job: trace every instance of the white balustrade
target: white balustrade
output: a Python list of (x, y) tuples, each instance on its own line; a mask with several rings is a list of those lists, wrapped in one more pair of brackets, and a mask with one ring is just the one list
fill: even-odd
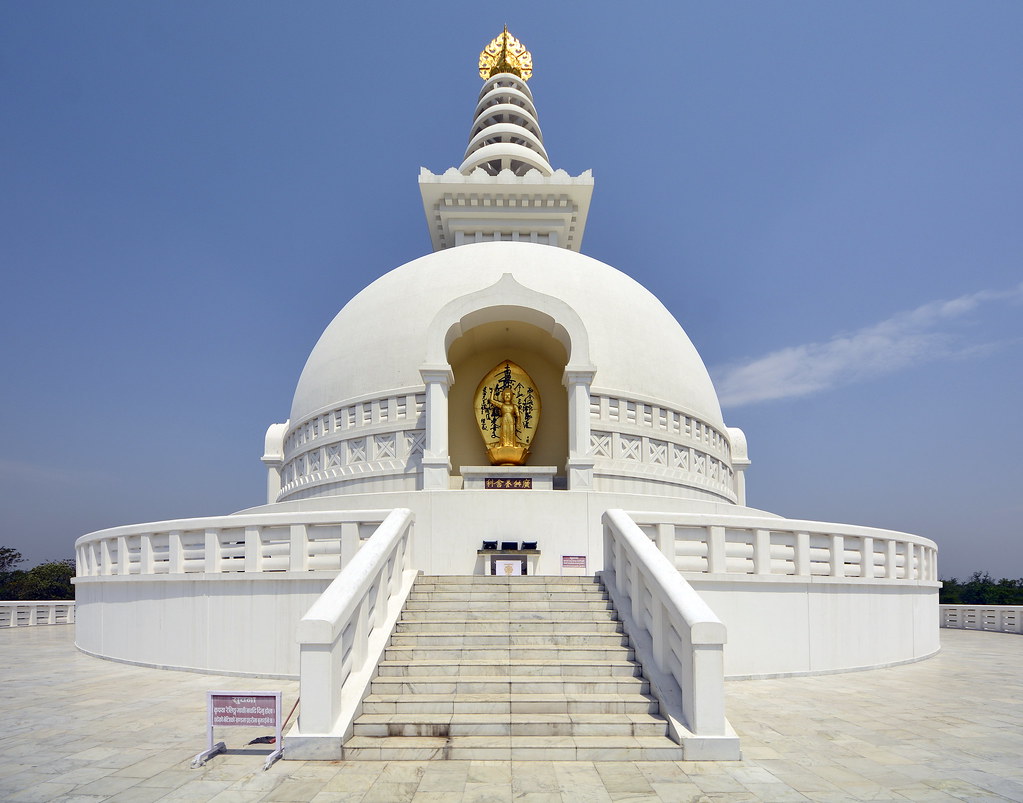
[(936, 544), (928, 539), (905, 533), (859, 526), (780, 518), (715, 514), (681, 514), (630, 512), (629, 516), (647, 535), (677, 570), (686, 573), (827, 578), (881, 582), (894, 580), (933, 583), (938, 581)]
[(245, 573), (338, 571), (352, 559), (362, 544), (387, 516), (387, 510), (244, 514), (215, 517), (183, 519), (119, 527), (87, 534), (76, 541), (77, 577)]
[(348, 736), (388, 639), (417, 573), (411, 569), (409, 545), (413, 515), (407, 508), (392, 511), (353, 559), (310, 608), (298, 624), (298, 640), (300, 644), (300, 692), (302, 706), (296, 730), (290, 735), (284, 747), (288, 758), (340, 758), (341, 739)]
[(991, 605), (940, 605), (940, 628), (983, 630), (1006, 633), (1023, 634), (1023, 606)]
[[(608, 510), (604, 515), (604, 581), (660, 705), (662, 715), (668, 720), (670, 734), (682, 745), (686, 760), (739, 759), (739, 742), (725, 720), (723, 647), (726, 640), (725, 626), (650, 539), (623, 510)], [(720, 542), (709, 549), (711, 563), (724, 559)]]
[(74, 624), (75, 603), (71, 601), (0, 601), (0, 628), (61, 624)]

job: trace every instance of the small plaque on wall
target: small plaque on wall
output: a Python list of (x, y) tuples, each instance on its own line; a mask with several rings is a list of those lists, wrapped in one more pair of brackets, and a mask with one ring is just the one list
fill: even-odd
[(532, 489), (532, 477), (510, 477), (506, 478), (496, 477), (486, 477), (484, 483), (484, 489)]

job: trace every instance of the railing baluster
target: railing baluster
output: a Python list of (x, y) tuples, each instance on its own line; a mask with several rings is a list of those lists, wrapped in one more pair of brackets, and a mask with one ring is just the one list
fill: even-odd
[(184, 550), (182, 540), (182, 532), (178, 530), (169, 531), (168, 538), (168, 572), (171, 574), (177, 574), (184, 573)]
[(795, 576), (810, 576), (810, 533), (805, 531), (795, 532), (794, 563)]
[(308, 527), (304, 524), (291, 524), (290, 529), (290, 539), (289, 570), (295, 572), (303, 572), (308, 570), (309, 562), (309, 550)]
[(153, 574), (155, 570), (155, 560), (152, 542), (152, 533), (146, 533), (141, 534), (140, 547), (140, 574)]
[(656, 539), (658, 548), (669, 560), (674, 566), (675, 562), (675, 525), (668, 523), (660, 523), (656, 525)]
[(844, 547), (844, 537), (839, 534), (832, 534), (830, 537), (830, 572), (832, 577), (845, 577)]
[(118, 546), (117, 549), (118, 575), (130, 575), (130, 558), (126, 536), (118, 536), (117, 541)]
[(754, 536), (754, 553), (753, 557), (754, 573), (758, 575), (772, 574), (773, 569), (771, 560), (770, 531), (765, 529), (756, 529)]
[(210, 574), (218, 574), (222, 572), (222, 549), (219, 529), (211, 528), (207, 528), (204, 532), (204, 572)]
[(726, 572), (725, 545), (725, 528), (721, 526), (709, 526), (707, 530), (708, 560), (707, 569), (708, 573), (715, 574)]
[(244, 568), (245, 572), (261, 572), (263, 562), (261, 528), (257, 526), (250, 526), (245, 528), (244, 541)]

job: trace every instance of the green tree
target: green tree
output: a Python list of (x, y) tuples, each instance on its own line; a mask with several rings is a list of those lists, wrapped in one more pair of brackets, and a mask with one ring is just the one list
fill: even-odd
[(9, 595), (8, 587), (17, 576), (23, 573), (15, 568), (18, 564), (24, 562), (24, 559), (20, 552), (12, 548), (4, 546), (0, 548), (0, 599), (16, 599)]
[(12, 548), (3, 546), (5, 547), (0, 547), (0, 574), (5, 574), (14, 570), (15, 565), (25, 561), (20, 552)]
[(942, 604), (962, 604), (962, 585), (957, 578), (953, 577), (947, 580), (942, 580), (943, 585), (939, 592), (939, 602)]
[(943, 585), (939, 593), (939, 603), (944, 604), (987, 605), (1023, 605), (1023, 578), (1017, 579), (1002, 578), (996, 582), (987, 572), (974, 572), (966, 582), (961, 582), (955, 577), (942, 581)]
[[(74, 600), (74, 589), (70, 581), (75, 574), (75, 561), (70, 559), (50, 561), (38, 565), (28, 570), (12, 570), (0, 572), (0, 600)], [(0, 559), (8, 558), (10, 567), (24, 560), (19, 553), (8, 548), (0, 548)]]

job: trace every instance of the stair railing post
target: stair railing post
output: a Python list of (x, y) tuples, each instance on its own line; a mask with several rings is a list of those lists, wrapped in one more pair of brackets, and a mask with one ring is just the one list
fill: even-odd
[(668, 667), (667, 654), (668, 656), (667, 619), (665, 608), (658, 594), (655, 590), (652, 596), (651, 625), (652, 648), (656, 667), (660, 672), (668, 672)]
[(629, 555), (630, 559), (627, 572), (628, 576), (629, 587), (628, 591), (631, 599), (631, 612), (633, 620), (641, 627), (645, 627), (645, 617), (643, 616), (642, 599), (642, 595), (640, 583), (640, 568), (634, 555)]

